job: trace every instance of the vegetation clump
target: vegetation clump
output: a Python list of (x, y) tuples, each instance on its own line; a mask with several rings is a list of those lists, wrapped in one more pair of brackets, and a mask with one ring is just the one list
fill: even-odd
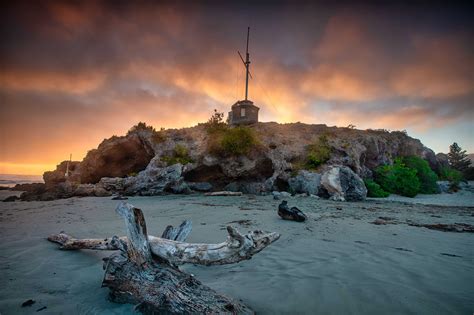
[(373, 180), (371, 179), (365, 179), (364, 182), (367, 189), (367, 195), (368, 197), (381, 198), (387, 197), (391, 194), (390, 193), (382, 189), (382, 187)]
[(426, 194), (436, 194), (440, 192), (437, 183), (438, 177), (434, 171), (430, 167), (427, 161), (419, 157), (415, 156), (409, 156), (403, 158), (403, 162), (406, 167), (417, 170), (416, 174), (420, 182), (420, 188), (419, 193)]
[(448, 154), (448, 160), (449, 164), (452, 168), (461, 172), (463, 172), (467, 170), (471, 164), (471, 162), (467, 155), (466, 150), (462, 150), (462, 149), (455, 141), (450, 147), (450, 151)]
[(208, 151), (212, 154), (222, 156), (234, 156), (247, 155), (254, 149), (258, 147), (260, 143), (257, 136), (252, 128), (246, 126), (230, 127), (223, 121), (224, 114), (215, 110), (214, 113), (205, 125), (205, 128), (208, 135)]
[(137, 133), (142, 132), (146, 132), (151, 133), (151, 139), (154, 144), (163, 143), (166, 139), (166, 137), (164, 133), (165, 128), (161, 128), (158, 132), (153, 126), (149, 125), (148, 125), (144, 122), (139, 122), (138, 124), (129, 129), (128, 133), (127, 131), (127, 136)]
[(237, 126), (239, 127), (231, 128), (227, 129), (223, 134), (220, 143), (220, 148), (225, 155), (237, 156), (242, 155), (246, 155), (254, 148), (259, 144), (257, 137), (253, 129), (245, 126)]
[(189, 163), (192, 163), (193, 161), (189, 155), (188, 149), (184, 146), (179, 144), (177, 144), (174, 148), (171, 156), (163, 156), (162, 155), (161, 160), (165, 162), (168, 166), (180, 163), (180, 164), (185, 165)]
[(205, 128), (207, 133), (210, 134), (214, 134), (222, 132), (228, 129), (228, 125), (223, 121), (224, 116), (224, 112), (219, 112), (215, 109), (213, 114), (205, 124)]
[(306, 161), (305, 165), (307, 169), (317, 169), (321, 165), (328, 161), (330, 159), (331, 149), (328, 143), (327, 136), (323, 135), (318, 138), (316, 142), (308, 146), (308, 152), (306, 157)]
[(131, 127), (127, 133), (127, 136), (137, 132), (142, 131), (156, 132), (155, 128), (153, 126), (149, 125), (148, 125), (144, 122), (139, 122), (138, 124)]
[(421, 183), (417, 175), (417, 170), (407, 167), (400, 158), (396, 158), (393, 165), (387, 165), (379, 166), (375, 171), (375, 180), (381, 187), (385, 191), (409, 197), (415, 197), (420, 190)]
[[(375, 171), (374, 181), (366, 180), (366, 186), (368, 190), (368, 194), (383, 194), (373, 184), (379, 185), (382, 190), (388, 193), (393, 193), (409, 197), (415, 197), (418, 193), (429, 194), (435, 194), (440, 192), (437, 182), (438, 177), (434, 171), (429, 166), (428, 162), (417, 156), (407, 156), (409, 157), (396, 158), (393, 165), (387, 165), (379, 166)], [(371, 192), (371, 190), (376, 191), (378, 192)]]

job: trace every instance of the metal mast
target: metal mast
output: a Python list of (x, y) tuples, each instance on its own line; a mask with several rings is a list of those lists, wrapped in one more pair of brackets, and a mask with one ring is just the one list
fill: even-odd
[(245, 96), (245, 100), (248, 100), (248, 87), (249, 73), (249, 69), (250, 63), (248, 47), (249, 47), (249, 35), (250, 27), (248, 27), (247, 39), (246, 50), (246, 59), (245, 63), (246, 69), (246, 77)]
[(245, 100), (248, 100), (248, 85), (249, 75), (251, 79), (252, 78), (252, 74), (251, 74), (249, 69), (250, 63), (248, 48), (249, 44), (249, 35), (250, 27), (248, 27), (247, 39), (246, 52), (246, 57), (245, 62), (239, 51), (238, 52), (239, 55), (246, 69), (246, 77), (245, 96)]

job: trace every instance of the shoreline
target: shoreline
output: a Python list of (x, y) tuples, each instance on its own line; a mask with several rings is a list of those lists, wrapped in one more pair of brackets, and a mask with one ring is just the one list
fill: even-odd
[[(203, 283), (224, 294), (243, 301), (257, 312), (263, 314), (364, 313), (369, 314), (392, 313), (468, 313), (474, 308), (474, 272), (473, 233), (445, 232), (407, 225), (407, 221), (421, 223), (463, 223), (474, 225), (474, 207), (438, 207), (371, 200), (363, 202), (337, 202), (320, 199), (298, 197), (288, 198), (289, 205), (299, 207), (309, 217), (306, 223), (300, 223), (281, 220), (275, 212), (280, 200), (273, 200), (272, 196), (206, 197), (202, 195), (168, 195), (149, 197), (130, 197), (128, 201), (144, 211), (150, 235), (160, 235), (168, 224), (176, 225), (189, 218), (194, 225), (188, 241), (199, 243), (218, 243), (226, 238), (225, 228), (229, 223), (242, 232), (257, 229), (282, 233), (281, 238), (251, 259), (237, 264), (211, 267), (184, 265), (181, 269), (196, 276)], [(113, 211), (118, 201), (97, 197), (61, 199), (62, 200), (0, 203), (0, 263), (5, 282), (0, 291), (0, 313), (5, 314), (27, 314), (46, 305), (48, 313), (82, 313), (131, 314), (134, 306), (117, 304), (107, 301), (108, 290), (99, 287), (103, 276), (102, 258), (109, 256), (111, 252), (86, 250), (76, 251), (62, 251), (45, 239), (48, 235), (63, 230), (76, 237), (91, 238), (107, 237), (125, 234), (123, 222)], [(380, 217), (402, 223), (380, 225), (372, 224)], [(22, 308), (20, 304), (29, 299), (37, 300), (31, 308)]]

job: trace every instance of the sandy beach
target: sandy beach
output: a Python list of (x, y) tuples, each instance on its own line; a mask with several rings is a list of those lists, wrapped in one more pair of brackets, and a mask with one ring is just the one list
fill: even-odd
[[(474, 224), (474, 207), (456, 207), (432, 206), (375, 200), (355, 203), (320, 200), (307, 197), (295, 197), (288, 199), (290, 205), (296, 205), (309, 216), (305, 224), (281, 220), (276, 213), (278, 202), (269, 196), (207, 197), (201, 195), (133, 197), (128, 202), (144, 210), (150, 235), (160, 236), (167, 224), (178, 225), (183, 219), (192, 219), (193, 230), (187, 241), (218, 243), (226, 238), (225, 226), (231, 224), (244, 232), (255, 229), (278, 232), (282, 235), (279, 240), (251, 259), (237, 264), (211, 267), (187, 265), (180, 267), (216, 290), (243, 301), (260, 314), (470, 314), (474, 309), (474, 237), (472, 233), (445, 232), (406, 225), (406, 221), (421, 223), (461, 223)], [(45, 306), (43, 314), (133, 314), (133, 306), (112, 303), (107, 300), (108, 290), (100, 287), (103, 275), (101, 259), (110, 253), (102, 251), (62, 251), (44, 239), (50, 234), (63, 230), (78, 238), (99, 238), (125, 234), (123, 222), (114, 212), (117, 202), (106, 198), (87, 197), (43, 202), (0, 203), (0, 263), (1, 267), (0, 314), (30, 314)], [(371, 223), (379, 217), (393, 219), (400, 224), (375, 225)], [(37, 302), (29, 307), (21, 307), (22, 302), (31, 298)]]

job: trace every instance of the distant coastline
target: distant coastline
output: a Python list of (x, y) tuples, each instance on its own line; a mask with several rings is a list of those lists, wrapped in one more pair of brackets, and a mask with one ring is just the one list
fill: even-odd
[(42, 175), (29, 175), (9, 174), (0, 174), (0, 187), (13, 187), (17, 184), (39, 183), (44, 183)]

